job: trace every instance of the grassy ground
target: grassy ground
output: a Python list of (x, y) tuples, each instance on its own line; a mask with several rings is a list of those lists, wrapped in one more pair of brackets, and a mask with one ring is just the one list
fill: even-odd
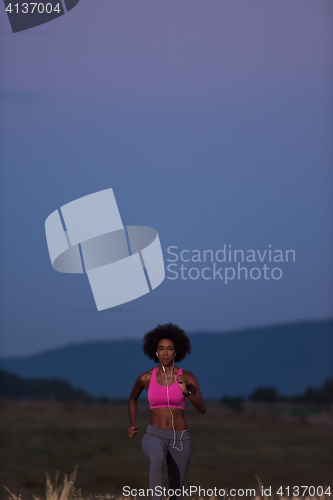
[[(120, 495), (125, 484), (135, 488), (148, 488), (148, 462), (141, 449), (141, 440), (149, 420), (149, 409), (146, 402), (140, 402), (138, 419), (139, 433), (134, 439), (127, 438), (126, 431), (129, 424), (126, 404), (98, 405), (63, 404), (47, 402), (7, 402), (2, 403), (1, 413), (2, 443), (2, 470), (1, 485), (7, 486), (12, 492), (30, 500), (33, 494), (44, 495), (46, 471), (53, 477), (58, 468), (61, 474), (73, 472), (76, 463), (79, 467), (76, 483), (77, 488), (81, 488), (84, 496), (98, 493)], [(207, 405), (207, 412), (204, 416), (188, 407), (187, 418), (191, 434), (193, 452), (186, 485), (196, 485), (205, 488), (256, 488), (255, 474), (259, 475), (265, 486), (322, 485), (333, 485), (333, 426), (329, 424), (330, 416), (283, 418), (258, 406), (249, 408), (243, 413), (232, 413), (213, 402)], [(6, 491), (2, 488), (2, 497), (7, 497)]]

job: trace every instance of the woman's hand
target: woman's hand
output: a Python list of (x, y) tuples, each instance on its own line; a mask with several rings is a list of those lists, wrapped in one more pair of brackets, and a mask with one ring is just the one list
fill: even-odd
[(176, 379), (181, 390), (184, 394), (187, 394), (189, 391), (188, 387), (187, 382), (183, 375), (176, 375), (175, 379)]
[(133, 437), (136, 435), (138, 431), (138, 427), (136, 426), (131, 426), (128, 430), (127, 432), (128, 436), (132, 438)]
[(184, 377), (184, 370), (181, 375), (176, 376), (177, 381), (181, 390), (182, 390), (184, 394), (188, 394), (189, 390), (192, 393), (187, 397), (192, 404), (200, 413), (206, 413), (206, 408), (199, 386), (198, 382), (192, 372), (186, 371)]
[(129, 398), (128, 405), (129, 414), (131, 426), (128, 428), (127, 432), (128, 436), (132, 438), (137, 434), (138, 428), (136, 424), (138, 404), (138, 399), (143, 389), (145, 388), (148, 390), (152, 370), (144, 373), (139, 376), (136, 381)]

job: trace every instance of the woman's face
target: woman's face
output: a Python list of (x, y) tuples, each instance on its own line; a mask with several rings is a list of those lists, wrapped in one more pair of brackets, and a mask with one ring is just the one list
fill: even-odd
[(164, 365), (167, 365), (172, 364), (173, 361), (175, 356), (175, 347), (173, 342), (169, 339), (162, 339), (162, 340), (158, 342), (157, 350), (158, 356), (159, 361)]

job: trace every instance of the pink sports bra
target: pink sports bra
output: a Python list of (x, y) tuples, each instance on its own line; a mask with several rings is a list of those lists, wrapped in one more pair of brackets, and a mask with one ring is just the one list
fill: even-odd
[[(185, 408), (187, 397), (184, 396), (176, 381), (168, 387), (169, 397), (169, 405), (168, 405), (167, 390), (167, 386), (162, 386), (157, 383), (156, 376), (157, 367), (154, 367), (148, 389), (148, 398), (151, 409), (162, 407), (169, 407), (167, 406), (183, 409)], [(179, 367), (178, 375), (182, 374), (183, 369)]]

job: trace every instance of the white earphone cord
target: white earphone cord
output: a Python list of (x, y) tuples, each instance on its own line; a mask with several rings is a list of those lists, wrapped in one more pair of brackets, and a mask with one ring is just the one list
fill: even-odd
[(168, 407), (171, 414), (173, 431), (174, 433), (174, 439), (172, 447), (178, 450), (178, 451), (182, 451), (183, 447), (182, 439), (183, 435), (186, 430), (187, 429), (183, 430), (180, 439), (180, 443), (181, 447), (179, 450), (179, 448), (175, 446), (176, 440), (176, 433), (174, 425), (174, 419), (172, 411), (169, 402), (169, 390), (168, 392), (169, 385), (172, 380), (173, 373), (174, 361), (172, 366), (171, 373), (171, 377), (169, 381), (167, 379), (166, 371), (162, 363), (162, 367), (165, 374), (166, 380), (167, 386), (166, 384), (167, 393)]

